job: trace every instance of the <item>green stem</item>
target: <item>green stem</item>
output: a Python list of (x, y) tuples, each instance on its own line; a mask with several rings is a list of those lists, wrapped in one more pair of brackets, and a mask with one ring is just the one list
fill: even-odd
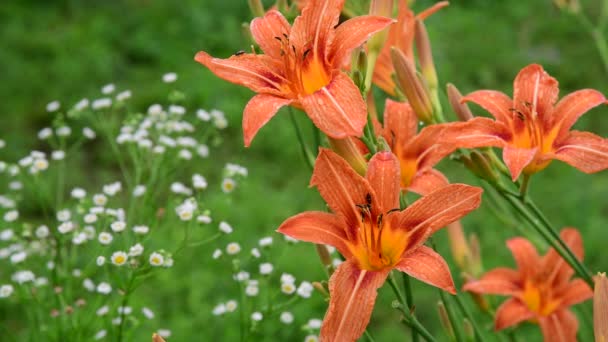
[(375, 342), (374, 338), (372, 336), (367, 329), (364, 332), (365, 335), (367, 339), (371, 342)]
[[(402, 273), (402, 275), (404, 286), (405, 296), (408, 309), (408, 310), (413, 311), (414, 307), (413, 296), (411, 287), (410, 278), (406, 273)], [(412, 335), (412, 341), (414, 342), (418, 342), (419, 338), (418, 334), (416, 330), (412, 329), (411, 331)]]
[(300, 128), (294, 113), (291, 107), (289, 107), (289, 111), (291, 120), (295, 130), (297, 138), (300, 144), (302, 156), (309, 167), (312, 171), (314, 168), (314, 159), (307, 146), (305, 142)]
[(462, 326), (461, 321), (457, 321), (456, 315), (448, 298), (442, 290), (439, 290), (439, 292), (441, 299), (444, 304), (449, 319), (453, 329), (455, 339), (459, 342), (464, 340), (464, 334), (462, 330)]
[(541, 217), (545, 215), (539, 215), (540, 210), (536, 215), (532, 214), (528, 208), (530, 206), (523, 204), (519, 196), (515, 196), (501, 188), (497, 189), (504, 199), (508, 201), (511, 206), (519, 212), (530, 224), (560, 255), (575, 271), (578, 275), (592, 287), (595, 285), (589, 271), (584, 267), (568, 247), (547, 222), (543, 222)]
[(471, 313), (465, 305), (461, 298), (458, 296), (454, 296), (455, 301), (457, 302), (458, 306), (462, 313), (469, 321), (473, 327), (474, 330), (478, 340), (481, 341), (487, 341), (488, 339), (484, 334), (482, 329), (480, 329)]
[(403, 322), (408, 325), (411, 329), (415, 329), (426, 341), (431, 342), (436, 342), (435, 338), (431, 335), (428, 331), (411, 313), (406, 306), (407, 305), (405, 300), (398, 288), (396, 282), (394, 278), (391, 273), (388, 278), (388, 282), (397, 297), (399, 302), (401, 306), (400, 308), (404, 316)]
[(519, 191), (520, 191), (520, 196), (523, 202), (524, 201), (525, 202), (526, 197), (529, 186), (529, 182), (531, 177), (529, 174), (524, 174), (522, 183), (521, 184)]
[(136, 278), (135, 273), (132, 273), (129, 280), (128, 284), (126, 288), (126, 292), (121, 303), (121, 308), (122, 306), (120, 317), (120, 321), (118, 333), (118, 342), (122, 342), (123, 338), (124, 325), (125, 317), (125, 307), (127, 306), (132, 290), (131, 288)]

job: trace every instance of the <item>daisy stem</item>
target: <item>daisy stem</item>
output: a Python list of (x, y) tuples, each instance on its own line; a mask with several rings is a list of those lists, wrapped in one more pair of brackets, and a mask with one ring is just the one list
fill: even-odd
[(417, 331), (426, 341), (431, 342), (436, 342), (435, 338), (431, 335), (421, 323), (412, 314), (408, 308), (405, 300), (402, 293), (398, 289), (396, 282), (392, 273), (388, 276), (388, 282), (396, 296), (400, 304), (400, 309), (404, 315), (404, 317), (402, 321), (412, 329)]
[[(413, 311), (414, 307), (412, 290), (411, 287), (410, 278), (407, 274), (403, 273), (402, 272), (402, 276), (404, 285), (405, 297), (407, 305), (409, 310)], [(412, 335), (412, 341), (414, 342), (418, 342), (419, 340), (418, 332), (416, 330), (412, 329), (411, 331)]]
[(305, 161), (312, 171), (314, 167), (314, 159), (311, 154), (305, 142), (300, 128), (296, 118), (293, 110), (289, 107), (288, 109), (290, 114), (290, 117), (296, 133), (297, 138), (300, 144), (301, 150), (302, 155)]

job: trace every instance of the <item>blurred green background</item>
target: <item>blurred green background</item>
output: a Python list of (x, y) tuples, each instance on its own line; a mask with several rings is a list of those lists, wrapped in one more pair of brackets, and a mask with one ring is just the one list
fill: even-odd
[[(215, 56), (226, 57), (249, 46), (240, 26), (252, 19), (245, 0), (202, 0), (160, 1), (156, 0), (92, 1), (62, 0), (49, 1), (22, 0), (4, 2), (0, 8), (0, 136), (9, 145), (0, 151), (0, 160), (14, 161), (41, 146), (35, 132), (51, 123), (44, 106), (52, 100), (59, 100), (65, 109), (84, 97), (92, 99), (101, 97), (100, 87), (113, 82), (120, 89), (130, 89), (134, 92), (133, 106), (142, 109), (167, 97), (167, 86), (159, 80), (164, 72), (175, 72), (180, 76), (177, 85), (188, 94), (185, 105), (189, 108), (217, 108), (225, 112), (230, 122), (221, 151), (212, 151), (212, 164), (235, 161), (249, 168), (250, 176), (229, 202), (218, 200), (216, 204), (235, 228), (235, 238), (254, 245), (259, 237), (271, 234), (284, 219), (303, 210), (320, 209), (322, 205), (316, 192), (307, 188), (310, 173), (301, 157), (294, 131), (286, 111), (282, 112), (263, 128), (249, 149), (243, 148), (240, 122), (242, 110), (252, 95), (250, 91), (219, 79), (192, 59), (197, 51), (204, 50)], [(464, 94), (483, 87), (512, 93), (512, 79), (523, 66), (536, 61), (560, 81), (561, 95), (580, 88), (594, 88), (606, 92), (608, 80), (592, 40), (574, 18), (557, 10), (550, 0), (518, 1), (458, 0), (426, 21), (431, 38), (440, 81), (455, 83)], [(146, 300), (156, 302), (159, 327), (169, 327), (177, 341), (231, 339), (237, 336), (236, 317), (221, 319), (210, 315), (218, 297), (232, 298), (221, 293), (235, 284), (228, 273), (219, 276), (210, 256), (212, 249), (191, 249), (171, 272), (165, 272), (143, 290)], [(584, 236), (587, 263), (593, 271), (608, 270), (608, 260), (603, 254), (608, 230), (608, 178), (605, 172), (589, 176), (556, 161), (545, 171), (533, 179), (531, 193), (556, 226), (576, 226)], [(506, 227), (493, 217), (487, 207), (483, 207), (464, 220), (466, 231), (479, 234), (486, 268), (514, 264), (504, 245), (504, 239), (518, 234), (512, 227)], [(301, 279), (318, 280), (324, 276), (313, 247), (305, 243), (275, 253), (277, 267)], [(369, 328), (378, 341), (392, 341), (396, 331), (407, 331), (397, 322), (398, 314), (388, 309), (392, 296), (387, 287), (382, 292)], [(422, 321), (435, 331), (439, 329), (435, 308), (437, 292), (415, 281), (417, 309)], [(576, 129), (587, 129), (604, 136), (608, 136), (608, 108), (599, 108), (590, 112), (577, 123)], [(473, 181), (456, 162), (445, 161), (440, 167), (452, 181)], [(326, 304), (317, 294), (297, 315), (322, 318)], [(82, 165), (73, 179), (83, 179), (84, 174), (94, 174), (101, 165)], [(599, 12), (600, 1), (582, 1), (583, 9), (593, 15)], [(443, 231), (435, 240), (440, 252), (449, 254)], [(418, 0), (413, 7), (417, 12), (434, 2)], [(275, 338), (288, 339), (298, 335), (282, 333)], [(527, 326), (526, 331), (538, 338), (537, 330)], [(491, 324), (486, 316), (481, 323)], [(266, 340), (277, 340), (270, 335)]]

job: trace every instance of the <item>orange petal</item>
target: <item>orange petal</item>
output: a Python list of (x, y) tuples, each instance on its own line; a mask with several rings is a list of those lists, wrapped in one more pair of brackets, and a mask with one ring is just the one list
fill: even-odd
[(593, 173), (608, 169), (608, 140), (588, 132), (571, 131), (565, 139), (559, 143), (552, 157), (567, 163), (586, 173)]
[(419, 13), (416, 15), (416, 19), (420, 20), (424, 20), (439, 10), (449, 5), (449, 1), (441, 1), (436, 3), (432, 6)]
[(354, 263), (347, 261), (339, 266), (332, 276), (329, 282), (330, 302), (328, 310), (324, 318), (320, 336), (321, 341), (354, 341), (362, 335), (370, 319), (377, 294), (377, 290), (384, 283), (389, 271), (374, 272), (358, 269)]
[(366, 179), (361, 176), (354, 170), (350, 166), (345, 160), (335, 153), (327, 149), (321, 148), (318, 156), (316, 160), (314, 169), (310, 184), (312, 186), (317, 186), (319, 192), (333, 212), (344, 217), (346, 224), (352, 231), (346, 232), (349, 237), (354, 237), (355, 229), (359, 226), (360, 218), (360, 213), (356, 205), (367, 203), (367, 197), (370, 196), (373, 204), (376, 200), (376, 196)]
[(434, 169), (431, 169), (427, 171), (415, 176), (412, 181), (408, 190), (421, 195), (425, 195), (444, 187), (448, 185), (449, 183), (448, 179), (440, 172)]
[(417, 117), (409, 103), (401, 102), (397, 102), (387, 98), (385, 102), (384, 117), (384, 126), (382, 134), (389, 145), (393, 150), (401, 148), (402, 145), (410, 141), (417, 134), (418, 121)]
[[(285, 35), (289, 35), (291, 29), (289, 24), (282, 14), (276, 10), (270, 10), (262, 17), (256, 18), (251, 21), (250, 28), (253, 38), (264, 52), (265, 54), (275, 58), (282, 59), (281, 53), (284, 37)], [(281, 40), (276, 39), (276, 37), (280, 38)]]
[(515, 298), (511, 298), (504, 302), (497, 310), (495, 316), (495, 330), (501, 330), (512, 326), (529, 319), (533, 317), (534, 315), (520, 300)]
[(444, 124), (445, 128), (442, 134), (442, 142), (447, 145), (452, 143), (453, 149), (460, 148), (497, 147), (502, 147), (510, 140), (512, 135), (508, 128), (502, 123), (486, 118), (477, 117), (465, 122), (456, 122)]
[(530, 112), (530, 110), (536, 103), (536, 111), (543, 121), (549, 121), (552, 109), (558, 98), (559, 91), (557, 80), (544, 71), (544, 69), (539, 64), (532, 64), (525, 67), (519, 72), (514, 81), (513, 106), (523, 112)]
[(569, 310), (562, 309), (557, 311), (551, 315), (539, 318), (539, 323), (544, 338), (544, 342), (576, 342), (577, 340), (576, 336), (578, 329), (578, 321), (575, 315)]
[(569, 94), (560, 100), (555, 107), (553, 111), (551, 126), (546, 128), (554, 128), (559, 129), (558, 137), (559, 136), (566, 134), (578, 119), (581, 116), (593, 108), (607, 102), (603, 94), (598, 91), (590, 89), (584, 89)]
[(283, 234), (299, 240), (321, 244), (326, 244), (336, 247), (345, 258), (350, 258), (351, 254), (346, 244), (347, 238), (344, 221), (337, 215), (321, 212), (305, 212), (291, 217), (283, 222), (280, 226), (277, 231)]
[(393, 23), (393, 19), (379, 16), (360, 16), (346, 21), (339, 26), (336, 30), (329, 53), (328, 59), (335, 68), (339, 68), (349, 61), (351, 53), (354, 49), (360, 46), (364, 43), (374, 34), (382, 30)]
[(367, 122), (367, 116), (366, 105), (358, 88), (346, 74), (338, 72), (330, 83), (316, 92), (310, 95), (302, 97), (300, 101), (304, 109), (313, 122), (319, 129), (332, 138), (339, 139), (351, 136), (362, 136), (363, 128)]
[(513, 256), (517, 265), (518, 269), (524, 277), (535, 274), (537, 273), (540, 265), (540, 258), (535, 247), (527, 240), (521, 237), (517, 237), (508, 240), (506, 244)]
[(503, 159), (511, 174), (513, 182), (517, 179), (525, 167), (532, 162), (538, 150), (537, 148), (527, 149), (515, 147), (508, 145), (503, 148)]
[(401, 157), (405, 159), (413, 159), (417, 160), (417, 168), (418, 172), (422, 172), (426, 171), (434, 166), (445, 157), (455, 150), (452, 144), (444, 143), (442, 136), (445, 125), (441, 124), (439, 125), (431, 125), (424, 128), (414, 137), (406, 143), (402, 145)]
[(473, 102), (480, 106), (492, 115), (498, 121), (508, 125), (511, 121), (513, 115), (512, 111), (513, 107), (513, 101), (505, 94), (499, 91), (487, 90), (481, 90), (468, 94), (460, 102)]
[(296, 18), (293, 24), (289, 41), (292, 44), (299, 50), (303, 49), (306, 46), (312, 49), (313, 54), (324, 57), (327, 53), (328, 43), (333, 37), (335, 28), (338, 24), (340, 13), (344, 5), (345, 0), (309, 0), (302, 11), (302, 14)]
[(245, 146), (249, 147), (254, 137), (262, 126), (264, 126), (277, 112), (280, 108), (291, 103), (293, 101), (291, 100), (267, 94), (258, 94), (249, 101), (244, 110), (243, 117), (243, 130)]
[(452, 184), (446, 186), (423, 197), (418, 200), (401, 212), (394, 214), (397, 220), (395, 228), (407, 230), (410, 235), (408, 249), (414, 248), (425, 242), (428, 237), (436, 231), (450, 223), (459, 219), (480, 205), (483, 189), (462, 184)]
[(565, 289), (555, 296), (561, 297), (561, 301), (560, 305), (563, 307), (571, 306), (585, 301), (593, 297), (593, 291), (587, 283), (581, 279), (575, 279), (569, 283)]
[(477, 293), (503, 295), (513, 295), (521, 290), (520, 281), (521, 283), (521, 278), (520, 273), (512, 269), (504, 268), (496, 268), (486, 273), (478, 280), (472, 281), (467, 283), (463, 286), (463, 290)]
[(604, 272), (595, 277), (594, 305), (593, 307), (594, 329), (596, 340), (601, 341), (608, 341), (608, 280)]
[(369, 162), (368, 169), (366, 176), (369, 183), (375, 192), (379, 206), (378, 210), (383, 213), (396, 208), (400, 208), (399, 198), (400, 192), (399, 183), (400, 185), (400, 171), (399, 164), (395, 156), (390, 152), (380, 152), (375, 154)]
[(233, 83), (247, 87), (255, 92), (277, 95), (283, 95), (282, 87), (285, 81), (281, 74), (280, 70), (271, 57), (264, 55), (245, 54), (235, 55), (227, 59), (214, 58), (202, 51), (195, 56), (195, 60), (205, 66), (217, 76)]
[(449, 292), (456, 295), (456, 291), (449, 267), (443, 258), (431, 248), (424, 246), (420, 246), (413, 251), (404, 255), (395, 268), (421, 281)]

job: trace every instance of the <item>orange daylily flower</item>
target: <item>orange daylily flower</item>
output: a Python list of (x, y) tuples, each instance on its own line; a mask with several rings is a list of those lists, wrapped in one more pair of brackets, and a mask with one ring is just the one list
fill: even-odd
[[(557, 341), (561, 342), (576, 341), (576, 335), (578, 328), (578, 322), (575, 315), (569, 310), (569, 306), (588, 300), (593, 296), (593, 292), (589, 285), (580, 279), (570, 280), (575, 271), (564, 261), (554, 249), (550, 249), (546, 255), (539, 256), (534, 246), (527, 240), (523, 238), (514, 238), (506, 242), (512, 253), (517, 265), (517, 270), (506, 268), (498, 268), (488, 272), (478, 280), (466, 283), (463, 290), (485, 294), (494, 294), (512, 296), (497, 309), (495, 320), (495, 330), (501, 330), (524, 321), (531, 321), (539, 324), (545, 341), (552, 342)], [(576, 255), (579, 260), (583, 259), (584, 251), (580, 234), (575, 228), (566, 228), (561, 231), (561, 237)]]
[(361, 45), (373, 34), (393, 23), (392, 19), (375, 16), (361, 16), (347, 21), (337, 26), (341, 10), (345, 0), (309, 0), (291, 27), (280, 11), (270, 10), (262, 17), (253, 19), (250, 26), (253, 37), (263, 51), (264, 55), (244, 53), (239, 53), (227, 59), (214, 58), (204, 52), (199, 52), (194, 59), (207, 67), (218, 76), (233, 83), (245, 86), (258, 93), (248, 103), (243, 112), (243, 128), (245, 145), (249, 146), (257, 131), (270, 120), (282, 106), (291, 105), (303, 109), (319, 129), (332, 138), (343, 138), (349, 136), (360, 136), (366, 123), (367, 115), (365, 103), (356, 85), (341, 69), (349, 61), (352, 50)]
[[(532, 64), (522, 69), (515, 79), (513, 99), (498, 91), (486, 90), (476, 91), (466, 96), (462, 100), (476, 103), (493, 115), (496, 120), (479, 121), (480, 125), (470, 132), (463, 132), (463, 137), (470, 139), (471, 147), (487, 144), (503, 148), (503, 159), (510, 171), (513, 181), (523, 172), (526, 176), (545, 169), (554, 158), (567, 163), (586, 173), (594, 173), (608, 168), (608, 140), (591, 133), (570, 130), (579, 117), (591, 109), (606, 102), (605, 96), (596, 90), (588, 89), (576, 91), (566, 96), (556, 103), (559, 91), (557, 80), (546, 73), (540, 65)], [(476, 137), (486, 142), (475, 142)]]
[(401, 173), (401, 180), (400, 185), (402, 189), (424, 195), (450, 183), (445, 176), (433, 167), (444, 158), (459, 148), (468, 146), (472, 143), (465, 138), (457, 139), (463, 132), (479, 126), (478, 118), (467, 122), (459, 122), (430, 125), (418, 132), (418, 119), (410, 104), (387, 99), (385, 103), (384, 120), (384, 126), (376, 125), (376, 129), (383, 137), (399, 160)]
[(430, 248), (423, 245), (427, 238), (444, 226), (457, 220), (479, 206), (482, 189), (462, 184), (449, 185), (420, 199), (403, 211), (399, 211), (399, 163), (391, 152), (379, 152), (372, 157), (365, 177), (361, 176), (349, 166), (345, 160), (330, 150), (321, 149), (314, 168), (311, 185), (316, 186), (333, 213), (317, 212), (305, 212), (289, 218), (279, 227), (278, 232), (300, 240), (334, 246), (346, 259), (333, 274), (329, 282), (330, 302), (321, 330), (321, 339), (325, 341), (353, 341), (363, 333), (369, 321), (377, 293), (391, 270), (395, 269), (406, 273), (422, 281), (455, 294), (454, 284), (448, 266), (442, 257)]
[(413, 51), (413, 47), (415, 35), (415, 24), (416, 20), (423, 20), (425, 19), (440, 9), (449, 5), (449, 1), (442, 1), (435, 4), (417, 15), (409, 8), (407, 0), (399, 0), (398, 7), (397, 22), (390, 27), (386, 43), (378, 56), (376, 64), (374, 69), (373, 82), (391, 96), (396, 96), (396, 85), (393, 78), (395, 72), (391, 56), (391, 49), (394, 47), (399, 50), (410, 60), (414, 61)]

